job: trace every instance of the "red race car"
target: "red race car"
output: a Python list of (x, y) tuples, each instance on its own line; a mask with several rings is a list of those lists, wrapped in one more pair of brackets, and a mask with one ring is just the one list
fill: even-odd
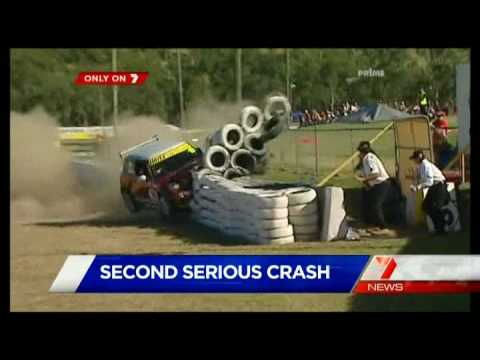
[(200, 149), (187, 142), (179, 141), (164, 141), (155, 136), (151, 139), (119, 153), (123, 163), (120, 179), (120, 189), (125, 205), (130, 212), (136, 212), (144, 208), (158, 209), (163, 218), (169, 220), (179, 211), (188, 210), (192, 196), (192, 176), (191, 171), (200, 167), (202, 162), (202, 153)]

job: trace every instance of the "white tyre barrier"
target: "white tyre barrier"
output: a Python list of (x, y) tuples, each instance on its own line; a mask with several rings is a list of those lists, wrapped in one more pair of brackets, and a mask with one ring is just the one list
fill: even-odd
[(204, 166), (209, 169), (216, 171), (221, 172), (225, 171), (229, 166), (230, 162), (230, 155), (228, 151), (223, 147), (218, 145), (215, 145), (208, 148), (204, 157)]
[(300, 205), (290, 206), (288, 208), (289, 216), (306, 216), (319, 213), (317, 200), (316, 202), (316, 200), (309, 203)]
[(271, 120), (274, 115), (274, 111), (275, 113), (279, 109), (284, 115), (288, 116), (291, 112), (291, 106), (287, 98), (283, 96), (273, 96), (269, 98), (268, 97), (266, 104), (266, 106), (264, 110), (264, 116), (267, 121)]
[(320, 235), (320, 227), (317, 223), (312, 225), (293, 225), (293, 230), (295, 235), (307, 235), (316, 234)]
[(192, 171), (193, 187), (194, 190), (199, 190), (203, 187), (201, 186), (206, 186), (204, 178), (205, 176), (214, 174), (221, 175), (221, 173), (216, 172), (208, 168), (204, 168), (197, 172), (198, 171)]
[(300, 216), (289, 216), (289, 222), (293, 225), (303, 226), (308, 225), (318, 225), (319, 221), (319, 219), (318, 214), (310, 214), (312, 215)]
[(266, 149), (265, 144), (261, 139), (261, 135), (259, 134), (249, 134), (245, 136), (244, 142), (244, 146), (246, 150), (250, 151), (253, 155), (257, 156), (261, 156), (265, 155), (267, 150)]
[(288, 209), (286, 208), (278, 208), (276, 209), (254, 209), (253, 212), (253, 216), (258, 219), (277, 219), (288, 218)]
[(240, 168), (245, 169), (248, 173), (252, 173), (255, 169), (256, 165), (256, 159), (251, 153), (251, 152), (245, 149), (242, 149), (235, 151), (231, 156), (230, 162), (232, 167), (235, 168)]
[(212, 222), (209, 218), (202, 216), (198, 216), (197, 218), (197, 222), (203, 225), (210, 227), (212, 227)]
[(285, 237), (273, 239), (269, 242), (272, 244), (278, 245), (294, 243), (295, 241), (295, 237), (293, 236), (289, 236)]
[(290, 225), (289, 226), (281, 228), (270, 229), (262, 230), (258, 232), (261, 237), (268, 238), (277, 238), (289, 236), (293, 235), (294, 231), (293, 232), (293, 227), (294, 226)]
[(229, 180), (233, 179), (237, 177), (248, 175), (248, 174), (244, 169), (240, 168), (229, 168), (224, 172), (223, 177)]
[(208, 205), (217, 203), (215, 197), (214, 199), (211, 193), (201, 193), (196, 196), (196, 198), (198, 203), (203, 206), (207, 204)]
[(308, 188), (306, 188), (301, 189), (289, 191), (287, 197), (288, 195), (289, 204), (290, 206), (306, 204), (311, 202), (316, 199), (317, 195), (316, 191), (314, 189)]
[(263, 124), (263, 118), (264, 116), (262, 112), (258, 107), (254, 106), (248, 106), (243, 108), (241, 112), (241, 118), (240, 122), (243, 129), (246, 133), (253, 133), (258, 131), (262, 128)]
[(277, 238), (271, 239), (273, 238), (266, 238), (261, 236), (257, 236), (256, 241), (256, 243), (263, 245), (278, 245), (294, 243), (295, 241), (295, 237), (293, 235)]
[(242, 129), (239, 125), (235, 124), (227, 124), (223, 126), (223, 127), (213, 134), (212, 139), (212, 144), (216, 145), (220, 145), (230, 151), (235, 151), (241, 148), (243, 144), (244, 138), (244, 133)]
[(210, 220), (215, 218), (216, 216), (215, 212), (210, 211), (212, 210), (206, 209), (204, 208), (198, 213), (200, 217)]
[(196, 213), (197, 212), (201, 211), (203, 208), (198, 202), (194, 201), (193, 200), (190, 204), (190, 209), (191, 207), (192, 211)]
[(273, 197), (263, 196), (255, 196), (251, 195), (244, 200), (253, 207), (260, 209), (278, 209), (287, 208), (288, 204), (288, 198), (285, 196), (277, 196)]
[(215, 171), (214, 171), (210, 169), (205, 168), (198, 171), (193, 171), (193, 176), (194, 174), (195, 178), (199, 180), (205, 176), (208, 175), (216, 174)]
[(258, 220), (255, 224), (255, 228), (261, 231), (264, 230), (279, 228), (288, 227), (289, 223), (287, 218), (282, 218), (282, 219), (262, 220)]

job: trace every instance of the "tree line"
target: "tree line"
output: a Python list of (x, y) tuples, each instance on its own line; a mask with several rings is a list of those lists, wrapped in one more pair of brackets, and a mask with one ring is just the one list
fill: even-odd
[[(274, 92), (286, 93), (288, 88), (295, 109), (316, 108), (326, 109), (347, 101), (363, 103), (382, 101), (391, 102), (398, 100), (414, 101), (421, 87), (426, 90), (431, 99), (444, 103), (455, 99), (456, 64), (470, 63), (470, 51), (465, 49), (288, 49), (290, 84), (287, 84), (287, 49), (242, 49), (241, 66), (242, 78), (242, 98), (260, 103), (267, 94)], [(113, 110), (112, 89), (108, 87), (76, 86), (74, 81), (80, 71), (110, 71), (112, 67), (112, 50), (98, 49), (11, 49), (11, 64), (10, 103), (12, 111), (26, 112), (39, 105), (58, 119), (62, 126), (111, 124)], [(177, 49), (117, 49), (117, 71), (149, 71), (149, 77), (142, 86), (120, 87), (118, 93), (119, 112), (158, 116), (173, 124), (179, 124), (180, 112), (177, 65)], [(221, 102), (234, 102), (236, 98), (236, 49), (203, 49), (180, 49), (181, 56), (184, 105), (186, 110), (203, 99), (214, 99)]]

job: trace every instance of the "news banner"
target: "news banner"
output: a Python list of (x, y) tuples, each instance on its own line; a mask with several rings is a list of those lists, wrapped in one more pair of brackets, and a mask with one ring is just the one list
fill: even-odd
[(124, 256), (102, 255), (69, 255), (50, 288), (50, 292), (85, 293), (339, 293), (372, 294), (447, 293), (471, 293), (480, 291), (480, 256), (474, 255), (269, 255), (172, 255), (142, 256), (130, 255)]

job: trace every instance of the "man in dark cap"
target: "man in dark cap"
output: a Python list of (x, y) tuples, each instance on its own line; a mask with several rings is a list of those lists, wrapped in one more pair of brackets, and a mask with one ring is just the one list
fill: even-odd
[(441, 210), (450, 200), (445, 180), (446, 180), (440, 169), (434, 164), (425, 158), (424, 153), (420, 150), (415, 150), (410, 158), (417, 165), (417, 184), (412, 184), (410, 188), (414, 192), (419, 191), (423, 191), (423, 189), (429, 189), (422, 204), (422, 209), (432, 220), (437, 234), (441, 234), (445, 233), (445, 220)]
[(360, 161), (356, 169), (360, 171), (361, 175), (356, 174), (356, 179), (362, 182), (365, 186), (363, 194), (363, 205), (366, 222), (370, 225), (375, 227), (369, 230), (375, 235), (393, 235), (393, 232), (387, 228), (384, 212), (384, 207), (388, 200), (390, 190), (390, 178), (382, 162), (371, 147), (369, 141), (361, 141), (357, 149), (359, 152)]

